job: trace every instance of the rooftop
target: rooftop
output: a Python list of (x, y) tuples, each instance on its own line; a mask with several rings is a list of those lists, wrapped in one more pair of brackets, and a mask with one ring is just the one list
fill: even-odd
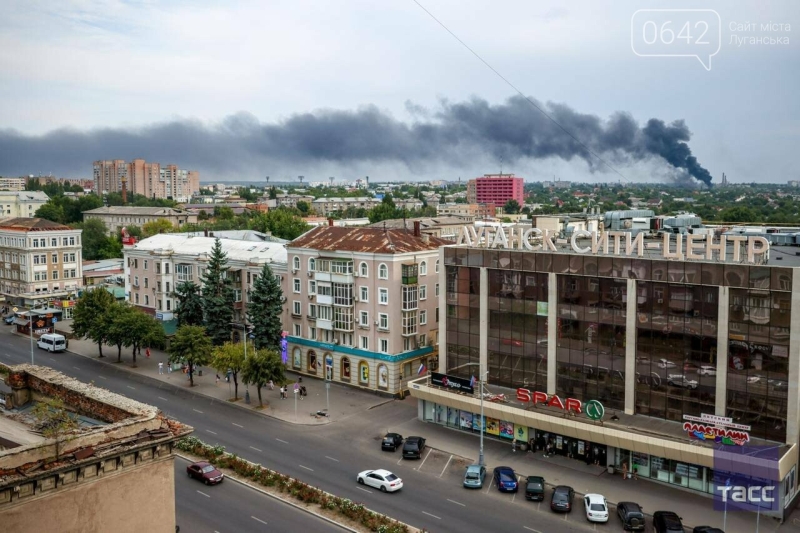
[(385, 254), (397, 254), (437, 250), (441, 246), (453, 243), (450, 241), (430, 236), (415, 236), (413, 230), (363, 227), (340, 227), (322, 226), (311, 230), (289, 243), (286, 247), (297, 248), (304, 248), (325, 251), (359, 252)]
[(464, 221), (462, 217), (448, 216), (442, 217), (420, 217), (404, 219), (392, 219), (371, 224), (367, 227), (376, 228), (383, 228), (384, 226), (388, 229), (412, 229), (415, 221), (420, 222), (422, 230), (448, 225), (464, 225)]
[[(195, 236), (188, 234), (179, 233), (177, 234), (159, 234), (145, 239), (128, 248), (128, 250), (169, 252), (180, 255), (197, 256), (210, 253), (217, 239), (213, 237)], [(219, 238), (222, 248), (227, 255), (229, 260), (250, 261), (255, 259), (259, 262), (282, 263), (287, 263), (287, 253), (283, 244), (271, 242), (258, 242), (225, 238)]]
[(184, 210), (166, 207), (145, 207), (123, 206), (106, 206), (82, 212), (86, 214), (125, 215), (138, 216), (146, 215), (155, 216), (168, 216), (189, 214)]
[(229, 239), (254, 242), (267, 242), (283, 244), (287, 243), (287, 240), (278, 238), (271, 235), (253, 230), (223, 230), (221, 231), (215, 230), (209, 232), (207, 236), (204, 231), (194, 232), (182, 232), (183, 235), (194, 237), (205, 237), (205, 236), (223, 239)]
[(42, 191), (0, 191), (0, 196), (17, 196), (20, 201), (39, 201), (46, 202), (49, 200), (49, 196)]
[(60, 231), (73, 229), (68, 226), (50, 221), (45, 219), (39, 218), (20, 217), (7, 219), (0, 221), (0, 230), (4, 230), (21, 231), (25, 232), (30, 231)]

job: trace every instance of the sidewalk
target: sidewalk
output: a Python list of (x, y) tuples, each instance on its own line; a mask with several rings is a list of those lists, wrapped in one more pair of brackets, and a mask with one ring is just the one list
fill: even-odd
[[(484, 437), (484, 452), (486, 465), (489, 470), (498, 465), (511, 466), (520, 476), (539, 475), (544, 477), (548, 485), (570, 485), (578, 494), (599, 493), (604, 495), (610, 504), (622, 501), (638, 502), (649, 516), (657, 510), (672, 510), (680, 515), (689, 532), (694, 526), (707, 525), (723, 528), (723, 513), (713, 510), (713, 503), (711, 498), (646, 480), (623, 479), (621, 474), (611, 475), (605, 469), (561, 456), (552, 456), (544, 458), (542, 453), (512, 452), (510, 441), (500, 441)], [(479, 435), (449, 428), (415, 419), (389, 429), (405, 436), (420, 435), (426, 438), (428, 446), (477, 462), (479, 447)], [(725, 533), (750, 532), (756, 532), (756, 514), (728, 511)], [(781, 526), (776, 520), (761, 516), (758, 531), (762, 533), (781, 531), (800, 532), (798, 525), (794, 525), (791, 517)]]
[[(240, 400), (233, 402), (237, 406), (288, 422), (304, 425), (319, 425), (339, 421), (393, 400), (375, 393), (332, 382), (328, 391), (330, 404), (329, 417), (317, 417), (312, 414), (327, 409), (325, 381), (307, 377), (302, 384), (307, 389), (307, 396), (296, 401), (297, 409), (295, 413), (295, 399), (291, 389), (287, 399), (281, 401), (278, 386), (271, 390), (264, 386), (261, 391), (264, 408), (259, 410), (257, 391), (253, 386), (247, 387), (242, 383), (240, 375), (238, 395)], [(188, 376), (179, 370), (168, 373), (168, 354), (160, 350), (152, 349), (150, 358), (146, 358), (144, 347), (136, 359), (137, 366), (133, 368), (131, 348), (122, 348), (122, 363), (117, 363), (117, 346), (105, 346), (103, 350), (104, 358), (100, 359), (97, 344), (86, 340), (70, 339), (68, 351), (108, 364), (116, 368), (190, 390), (194, 393), (224, 401), (233, 399), (234, 381), (226, 382), (224, 374), (219, 371), (220, 381), (216, 382), (217, 371), (209, 367), (201, 367), (202, 375), (196, 370), (194, 377), (194, 387), (190, 387)], [(63, 333), (71, 332), (71, 319), (57, 323), (57, 331)], [(293, 384), (299, 377), (294, 372), (287, 372), (286, 377)], [(245, 404), (245, 394), (249, 387), (251, 404)], [(164, 362), (163, 374), (158, 374), (158, 362)]]

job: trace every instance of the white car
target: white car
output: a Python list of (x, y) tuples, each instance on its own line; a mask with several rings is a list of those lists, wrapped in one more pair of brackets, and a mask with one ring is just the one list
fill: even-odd
[(370, 486), (379, 489), (384, 492), (393, 492), (399, 490), (403, 487), (403, 483), (401, 479), (389, 471), (381, 468), (376, 470), (368, 470), (358, 473), (357, 480), (359, 484)]
[(658, 366), (660, 368), (664, 368), (664, 369), (668, 368), (672, 368), (677, 367), (675, 363), (663, 358), (662, 357), (659, 361)]
[(682, 387), (690, 389), (696, 389), (698, 385), (698, 381), (688, 379), (685, 375), (681, 374), (672, 374), (668, 376), (668, 385), (673, 386)]
[(607, 522), (609, 518), (608, 507), (605, 498), (599, 494), (586, 494), (584, 498), (585, 508), (587, 520), (591, 522), (599, 522), (603, 523)]
[(716, 376), (716, 367), (712, 366), (705, 365), (700, 367), (699, 373), (700, 375), (711, 376)]

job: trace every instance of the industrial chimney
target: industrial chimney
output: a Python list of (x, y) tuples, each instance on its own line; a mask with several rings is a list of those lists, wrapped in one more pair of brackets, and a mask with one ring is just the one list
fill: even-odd
[(121, 187), (122, 201), (123, 205), (127, 204), (127, 178), (122, 176), (121, 181)]
[(418, 220), (414, 221), (413, 222), (413, 232), (414, 236), (419, 237), (421, 236), (421, 222)]

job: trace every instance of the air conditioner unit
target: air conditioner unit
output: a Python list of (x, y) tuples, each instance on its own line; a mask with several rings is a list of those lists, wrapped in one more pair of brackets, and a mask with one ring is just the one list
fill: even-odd
[(376, 320), (375, 322), (375, 326), (378, 326), (379, 325), (379, 321)]
[(297, 272), (297, 270), (296, 269), (292, 269), (292, 274), (296, 274)]
[(314, 295), (315, 294), (309, 294), (308, 297), (309, 301), (311, 299), (313, 299)]
[(357, 298), (354, 298), (354, 300), (356, 303), (360, 302), (359, 298), (355, 297)]
[(307, 272), (307, 277), (312, 277), (312, 274), (314, 274), (310, 271)]
[(354, 277), (360, 277), (360, 274), (358, 272), (354, 272)]

